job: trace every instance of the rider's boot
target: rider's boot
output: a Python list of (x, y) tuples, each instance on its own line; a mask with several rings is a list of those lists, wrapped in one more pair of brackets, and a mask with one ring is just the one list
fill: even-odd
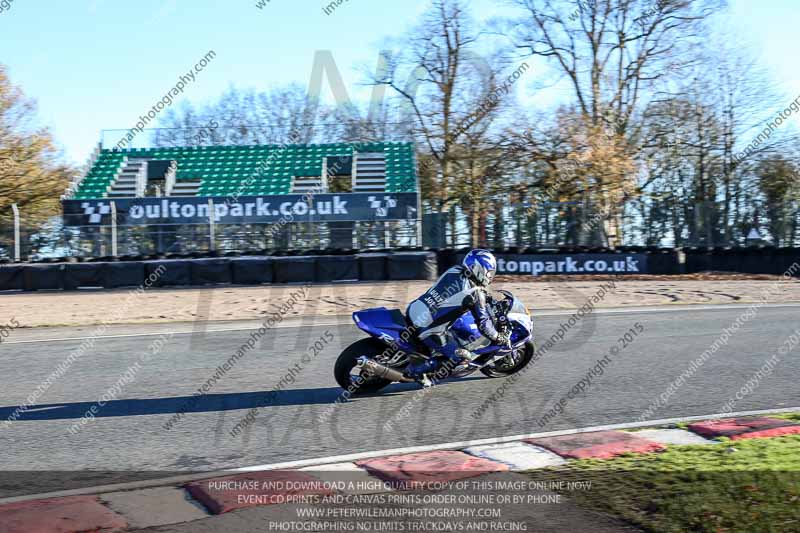
[(435, 369), (436, 363), (433, 358), (431, 358), (417, 363), (413, 363), (407, 367), (404, 373), (404, 376), (415, 380), (421, 383), (424, 378), (425, 380), (425, 375)]
[(464, 361), (471, 362), (478, 357), (478, 355), (470, 351), (463, 348), (459, 348), (455, 350), (455, 355), (459, 358)]

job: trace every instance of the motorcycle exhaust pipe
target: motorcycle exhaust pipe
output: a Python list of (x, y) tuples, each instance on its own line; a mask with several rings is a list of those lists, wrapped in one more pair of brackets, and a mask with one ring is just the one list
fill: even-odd
[(377, 377), (395, 382), (416, 382), (416, 380), (404, 376), (402, 372), (381, 364), (365, 356), (361, 356), (357, 361), (357, 365), (358, 367), (367, 371)]

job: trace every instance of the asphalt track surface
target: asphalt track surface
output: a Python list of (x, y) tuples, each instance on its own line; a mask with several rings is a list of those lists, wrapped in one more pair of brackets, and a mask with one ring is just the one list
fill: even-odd
[[(172, 335), (161, 351), (137, 370), (134, 379), (120, 390), (116, 398), (97, 408), (96, 418), (73, 433), (70, 429), (164, 332), (181, 328), (161, 326), (110, 329), (14, 423), (0, 427), (0, 497), (137, 479), (189, 471), (209, 471), (367, 451), (634, 421), (648, 407), (746, 310), (742, 307), (606, 310), (594, 314), (577, 325), (476, 420), (471, 415), (504, 381), (477, 376), (445, 383), (421, 395), (416, 384), (393, 385), (380, 394), (336, 405), (327, 421), (320, 420), (341, 393), (333, 378), (332, 366), (340, 350), (363, 336), (347, 317), (308, 318), (304, 323), (285, 323), (268, 331), (257, 345), (192, 405), (193, 394), (252, 334), (252, 325), (227, 324), (222, 332), (209, 327)], [(800, 326), (800, 306), (767, 306), (763, 307), (648, 419), (717, 413)], [(18, 331), (0, 346), (0, 421), (4, 421), (82, 340), (62, 337), (85, 337), (91, 328)], [(800, 406), (800, 347), (781, 357), (773, 373), (735, 404), (734, 411)], [(570, 399), (563, 413), (541, 426), (541, 416), (571, 390), (637, 321), (645, 331), (618, 353), (585, 391)], [(549, 337), (569, 315), (548, 313), (534, 316), (538, 338)], [(233, 437), (230, 432), (252, 408), (258, 408), (254, 423)], [(268, 395), (294, 368), (297, 377), (277, 395)], [(308, 347), (325, 338), (333, 338), (316, 357)], [(169, 419), (180, 409), (188, 411), (171, 429), (164, 429)]]

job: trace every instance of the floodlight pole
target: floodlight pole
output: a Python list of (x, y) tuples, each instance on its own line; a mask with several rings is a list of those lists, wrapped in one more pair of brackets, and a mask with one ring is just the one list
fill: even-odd
[(20, 262), (20, 255), (21, 257), (20, 248), (20, 219), (18, 205), (15, 203), (11, 205), (13, 213), (14, 219), (14, 258), (15, 262)]
[(117, 210), (115, 201), (110, 201), (111, 217), (111, 237), (112, 257), (118, 257), (117, 227)]
[(209, 198), (208, 200), (209, 218), (209, 250), (214, 253), (215, 250), (215, 227), (214, 204), (213, 199)]

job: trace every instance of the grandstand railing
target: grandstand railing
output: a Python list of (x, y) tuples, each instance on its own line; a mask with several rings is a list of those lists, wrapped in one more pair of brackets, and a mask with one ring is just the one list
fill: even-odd
[[(291, 125), (291, 127), (260, 124), (225, 125), (167, 128), (145, 128), (141, 132), (128, 129), (101, 129), (99, 145), (102, 149), (114, 149), (122, 139), (126, 139), (124, 149), (146, 149), (162, 147), (187, 147), (233, 145), (306, 144), (391, 142), (415, 142), (407, 124), (399, 123), (380, 124), (384, 128), (374, 132), (369, 130), (369, 125), (360, 123), (332, 123)], [(136, 135), (128, 142), (128, 134), (133, 131)], [(387, 137), (387, 130), (391, 131), (391, 135)]]
[[(300, 252), (330, 249), (347, 249), (370, 250), (419, 246), (416, 220), (375, 222), (266, 224), (221, 225), (197, 224), (134, 226), (119, 226), (114, 233), (110, 225), (76, 226), (64, 226), (60, 217), (55, 217), (43, 226), (35, 227), (22, 226), (19, 233), (20, 257), (23, 261), (73, 257), (84, 258), (113, 257), (115, 249), (117, 257), (173, 254), (177, 255), (214, 252), (221, 254)], [(15, 241), (13, 228), (0, 226), (0, 259), (13, 260)]]

